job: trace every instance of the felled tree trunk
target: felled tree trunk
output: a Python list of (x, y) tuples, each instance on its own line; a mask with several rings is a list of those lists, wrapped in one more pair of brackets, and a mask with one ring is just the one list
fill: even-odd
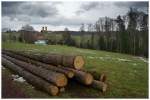
[(32, 52), (32, 54), (28, 52), (29, 53), (25, 52), (18, 51), (8, 50), (4, 50), (2, 51), (7, 51), (12, 52), (16, 54), (18, 54), (29, 58), (43, 62), (48, 64), (57, 65), (61, 65), (66, 67), (70, 67), (80, 70), (78, 69), (82, 69), (84, 65), (84, 60), (82, 56), (73, 56), (69, 55), (69, 56), (58, 54), (33, 54)]
[(82, 56), (69, 56), (63, 55), (62, 60), (62, 64), (61, 65), (69, 67), (72, 67), (78, 70), (83, 68), (84, 62), (84, 60)]
[(46, 81), (34, 75), (29, 72), (28, 72), (22, 68), (21, 68), (15, 64), (2, 57), (2, 65), (10, 69), (20, 75), (24, 78), (31, 84), (39, 89), (43, 90), (47, 92), (52, 95), (57, 95), (59, 91), (59, 89), (54, 85), (50, 83), (49, 83)]
[(106, 92), (107, 88), (107, 84), (106, 84), (103, 82), (97, 80), (93, 80), (92, 84), (91, 85), (93, 88), (101, 90), (102, 92)]
[(100, 74), (95, 71), (84, 71), (89, 73), (92, 74), (93, 78), (96, 80), (98, 80), (102, 82), (106, 82), (107, 77), (106, 76), (104, 73), (100, 73)]
[(67, 79), (64, 74), (58, 73), (53, 71), (47, 70), (43, 68), (34, 66), (34, 65), (24, 62), (8, 56), (4, 55), (2, 56), (4, 57), (17, 65), (20, 66), (28, 71), (29, 71), (34, 74), (41, 77), (50, 82), (56, 85), (56, 86), (63, 87), (67, 85)]
[(58, 68), (55, 66), (43, 63), (29, 58), (19, 55), (9, 52), (5, 52), (5, 51), (2, 53), (12, 57), (26, 62), (29, 63), (39, 66), (40, 66), (49, 70), (55, 71), (61, 73), (65, 74), (68, 78), (72, 78), (74, 75), (75, 74), (71, 71), (65, 70), (61, 68)]

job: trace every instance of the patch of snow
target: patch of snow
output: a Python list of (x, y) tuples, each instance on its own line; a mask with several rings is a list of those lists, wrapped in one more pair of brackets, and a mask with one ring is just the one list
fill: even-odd
[(127, 62), (132, 61), (127, 59), (118, 58), (118, 62), (119, 61)]
[[(123, 62), (130, 62), (132, 60), (119, 58), (114, 58), (109, 56), (105, 57), (99, 57), (91, 56), (87, 56), (87, 58), (92, 59), (99, 59), (104, 61), (105, 60), (113, 60)], [(136, 66), (138, 64), (132, 64)]]
[(88, 58), (93, 59), (96, 57), (88, 56)]
[(139, 59), (146, 63), (148, 63), (148, 61), (142, 57), (138, 57)]
[(22, 83), (26, 81), (23, 77), (21, 77), (18, 75), (16, 75), (12, 74), (13, 81), (21, 82)]
[(19, 78), (19, 75), (15, 75), (13, 74), (11, 75), (13, 79)]
[(75, 50), (81, 53), (92, 54), (96, 54), (96, 53), (89, 51), (85, 51), (76, 49), (78, 50)]
[(18, 77), (20, 78), (13, 79), (14, 81), (21, 82), (22, 83), (26, 81), (23, 77)]

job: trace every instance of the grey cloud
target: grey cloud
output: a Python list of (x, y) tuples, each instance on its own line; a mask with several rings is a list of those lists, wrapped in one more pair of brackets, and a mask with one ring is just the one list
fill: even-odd
[[(44, 18), (48, 18), (50, 19), (58, 15), (58, 12), (55, 6), (57, 4), (57, 5), (61, 3), (59, 3), (54, 2), (56, 3), (55, 4), (54, 6), (53, 3), (50, 3), (46, 4), (46, 2), (39, 2), (41, 3), (37, 2), (2, 2), (2, 19), (3, 17), (2, 21), (3, 27), (9, 27), (14, 28), (12, 27), (17, 26), (18, 28), (18, 24), (23, 25), (26, 23), (28, 23), (32, 24), (33, 20), (37, 22), (41, 22), (41, 24)], [(11, 23), (12, 25), (9, 24)], [(36, 17), (36, 21), (35, 19)], [(17, 24), (14, 24), (15, 23)]]
[(54, 16), (58, 14), (58, 12), (56, 8), (53, 4), (49, 5), (48, 5), (41, 3), (31, 4), (27, 3), (22, 6), (22, 10), (24, 10), (24, 12), (27, 12), (25, 13), (31, 16), (36, 16), (45, 17), (50, 16)]
[(18, 6), (23, 3), (25, 2), (10, 2), (4, 1), (6, 2), (2, 2), (2, 7), (13, 7)]
[(133, 2), (121, 2), (115, 1), (117, 2), (93, 2), (83, 3), (80, 8), (80, 9), (76, 11), (76, 14), (80, 14), (91, 10), (94, 9), (98, 9), (96, 8), (101, 9), (106, 8), (108, 5), (108, 8), (110, 3), (110, 6), (115, 6), (119, 8), (128, 8), (133, 7), (143, 11), (148, 9), (148, 2), (144, 1), (146, 2), (141, 2), (143, 1), (139, 2), (140, 1), (136, 2), (131, 1)]
[(82, 22), (88, 22), (86, 21), (88, 20), (84, 19), (79, 18), (81, 19), (77, 18), (68, 18), (61, 16), (57, 17), (54, 17), (50, 19), (49, 18), (45, 18), (41, 20), (39, 19), (39, 21), (36, 20), (39, 18), (36, 18), (32, 19), (32, 22), (30, 23), (38, 25), (39, 23), (39, 25), (42, 24), (46, 24), (44, 23), (55, 26), (68, 25), (76, 26), (81, 25)]
[(144, 1), (146, 2), (118, 2), (114, 3), (116, 6), (121, 7), (128, 7), (128, 8), (132, 7), (139, 8), (148, 7), (148, 2)]
[(18, 12), (18, 7), (23, 3), (21, 2), (2, 2), (2, 16), (5, 16), (10, 15), (8, 16), (16, 15)]
[(89, 11), (98, 7), (100, 4), (99, 2), (86, 2), (88, 3), (83, 3), (80, 8), (81, 9), (77, 10), (76, 14), (80, 14), (84, 12)]
[(83, 9), (87, 11), (91, 10), (91, 9), (95, 8), (100, 4), (97, 2), (94, 2), (90, 3), (84, 4), (80, 7)]
[(23, 2), (2, 2), (2, 16), (16, 17), (22, 15), (27, 15), (31, 17), (34, 16), (45, 17), (50, 16), (54, 16), (58, 14), (58, 12), (55, 6), (51, 4), (52, 5), (47, 5), (41, 2), (41, 3), (24, 2)]

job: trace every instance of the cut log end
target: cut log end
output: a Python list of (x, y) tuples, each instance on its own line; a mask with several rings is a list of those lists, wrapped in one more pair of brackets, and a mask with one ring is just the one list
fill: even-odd
[(49, 91), (51, 95), (56, 96), (59, 92), (59, 91), (58, 87), (54, 86), (49, 86), (48, 88), (48, 92)]
[(84, 64), (84, 60), (82, 56), (76, 56), (74, 60), (74, 65), (75, 69), (78, 69), (79, 70), (80, 68), (81, 70)]
[(88, 85), (92, 84), (93, 80), (93, 76), (91, 74), (87, 73), (86, 76), (85, 80), (85, 84)]
[(68, 76), (67, 74), (68, 78), (73, 78), (74, 77), (74, 73), (72, 71), (68, 72)]
[(62, 87), (66, 86), (68, 82), (68, 80), (65, 75), (60, 75), (62, 76), (58, 76), (56, 82), (57, 80), (56, 84), (57, 82), (57, 86)]

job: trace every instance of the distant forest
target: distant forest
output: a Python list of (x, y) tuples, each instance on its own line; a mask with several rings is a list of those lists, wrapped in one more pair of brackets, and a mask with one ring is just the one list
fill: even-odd
[[(77, 47), (83, 48), (87, 48), (99, 50), (113, 51), (114, 52), (124, 53), (141, 56), (145, 56), (148, 57), (148, 14), (141, 12), (136, 9), (130, 8), (130, 9), (126, 15), (122, 16), (118, 15), (119, 16), (115, 19), (110, 18), (108, 17), (100, 18), (94, 23), (96, 24), (87, 24), (89, 25), (82, 24), (80, 28), (81, 35), (80, 33), (81, 40), (80, 43), (81, 44)], [(64, 44), (76, 46), (71, 38), (70, 33), (66, 27), (65, 31), (67, 32), (63, 33), (63, 38)], [(87, 33), (91, 33), (90, 40), (89, 40), (85, 42)], [(85, 26), (87, 26), (87, 31), (85, 31)]]

